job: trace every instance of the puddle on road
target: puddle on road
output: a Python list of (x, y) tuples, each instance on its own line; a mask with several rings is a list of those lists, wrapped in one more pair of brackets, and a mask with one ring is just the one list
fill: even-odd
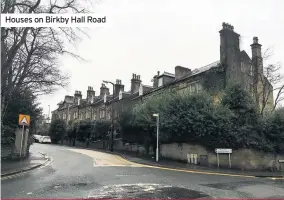
[(193, 199), (202, 198), (207, 198), (211, 197), (204, 193), (197, 191), (179, 187), (173, 187), (168, 185), (152, 184), (124, 184), (120, 185), (112, 185), (104, 186), (100, 188), (93, 190), (90, 194), (89, 192), (88, 198), (165, 198), (169, 199), (184, 198), (189, 198)]

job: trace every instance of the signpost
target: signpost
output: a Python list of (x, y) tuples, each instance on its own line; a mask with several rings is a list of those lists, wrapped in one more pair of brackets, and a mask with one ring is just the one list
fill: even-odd
[(229, 165), (231, 169), (231, 159), (230, 154), (232, 153), (232, 149), (215, 149), (215, 153), (217, 153), (217, 159), (218, 169), (219, 167), (219, 156), (220, 152), (222, 154), (228, 154), (229, 156)]
[(23, 126), (22, 127), (21, 143), (20, 144), (20, 156), (21, 158), (22, 150), (22, 146), (24, 135), (25, 126), (29, 126), (30, 124), (30, 116), (28, 115), (20, 114), (19, 117), (19, 125)]

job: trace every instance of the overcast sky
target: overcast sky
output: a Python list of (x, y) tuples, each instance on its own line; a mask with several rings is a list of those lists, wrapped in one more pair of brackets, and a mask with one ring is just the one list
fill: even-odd
[(42, 96), (40, 100), (44, 109), (44, 114), (48, 114), (48, 105), (50, 105), (51, 111), (57, 108), (57, 103), (64, 99), (64, 95), (73, 95), (75, 90), (81, 90), (85, 99), (87, 87), (92, 85), (97, 96), (103, 79), (113, 81), (120, 78), (125, 86), (125, 90), (130, 89), (130, 80), (133, 73), (139, 74), (144, 84), (152, 85), (151, 80), (157, 71), (174, 73), (174, 67), (179, 65), (193, 69), (198, 68), (219, 60), (219, 49), (220, 41), (218, 32), (222, 27), (222, 22), (227, 22), (235, 26), (235, 31), (241, 35), (241, 50), (245, 50), (251, 57), (250, 45), (254, 36), (258, 36), (264, 50), (271, 47), (275, 55), (268, 61), (272, 63), (280, 62), (284, 64), (284, 10), (284, 0), (239, 0), (235, 1), (229, 0), (152, 0), (101, 0), (94, 3), (94, 12), (107, 16), (107, 28), (92, 28), (88, 31), (91, 38), (84, 38), (76, 44), (76, 52), (89, 62), (81, 62), (71, 57), (65, 56), (61, 58), (62, 70), (71, 76), (69, 88), (59, 90), (52, 95)]

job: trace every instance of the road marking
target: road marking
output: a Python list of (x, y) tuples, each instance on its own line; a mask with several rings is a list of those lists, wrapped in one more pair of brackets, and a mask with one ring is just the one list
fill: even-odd
[(120, 156), (121, 160), (123, 160), (129, 162), (133, 164), (140, 165), (140, 167), (144, 167), (151, 168), (159, 169), (173, 171), (181, 172), (192, 173), (199, 174), (214, 175), (225, 176), (238, 177), (253, 178), (257, 178), (254, 176), (244, 175), (232, 174), (220, 173), (214, 172), (210, 172), (198, 171), (182, 169), (178, 169), (166, 167), (154, 166), (152, 165), (140, 164), (129, 161), (124, 158)]
[(164, 167), (154, 166), (148, 165), (144, 165), (144, 167), (160, 169), (172, 171), (182, 172), (191, 173), (199, 174), (214, 175), (225, 176), (238, 177), (253, 178), (257, 178), (254, 176), (245, 175), (231, 174), (221, 173), (211, 172), (197, 171), (181, 169), (177, 169)]
[[(92, 165), (95, 167), (112, 167), (110, 166), (117, 167), (141, 167), (159, 169), (171, 171), (181, 172), (197, 174), (213, 175), (220, 176), (240, 177), (247, 178), (259, 178), (254, 176), (249, 175), (233, 174), (222, 173), (214, 172), (197, 171), (193, 170), (182, 169), (178, 169), (167, 167), (158, 166), (143, 164), (133, 162), (126, 159), (119, 155), (110, 154), (110, 153), (93, 150), (94, 153), (95, 152), (96, 152), (102, 155), (105, 154), (111, 155), (118, 159), (119, 160), (128, 164), (122, 165), (118, 165), (106, 163), (103, 165), (101, 162), (100, 165)], [(97, 160), (95, 155), (91, 155), (89, 154), (92, 150), (78, 149), (79, 150), (69, 149), (67, 150), (73, 151), (87, 155)], [(284, 178), (278, 178), (266, 177), (269, 179), (275, 180), (279, 180), (283, 179), (284, 181)]]
[(139, 167), (141, 166), (131, 165), (95, 165), (92, 167)]

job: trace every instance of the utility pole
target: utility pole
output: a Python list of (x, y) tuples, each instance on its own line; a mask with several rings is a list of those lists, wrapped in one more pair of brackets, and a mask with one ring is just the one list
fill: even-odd
[(111, 120), (111, 140), (110, 151), (113, 152), (113, 145), (114, 129), (114, 98), (115, 98), (114, 94), (115, 90), (114, 92), (115, 88), (114, 83), (113, 83), (109, 81), (103, 81), (104, 83), (108, 83), (112, 84), (113, 88), (113, 95), (111, 107), (111, 117), (112, 115)]

